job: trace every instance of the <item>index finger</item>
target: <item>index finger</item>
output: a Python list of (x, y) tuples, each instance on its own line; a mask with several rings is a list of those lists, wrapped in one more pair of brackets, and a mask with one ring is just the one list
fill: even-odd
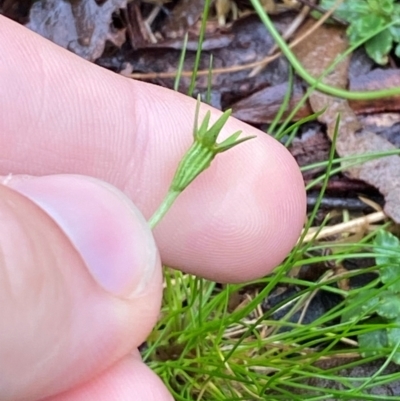
[[(0, 86), (2, 93), (0, 100), (0, 135), (1, 147), (0, 174), (25, 174), (42, 175), (58, 173), (73, 173), (84, 174), (105, 180), (124, 191), (135, 203), (146, 217), (150, 217), (165, 195), (179, 160), (192, 141), (192, 131), (195, 103), (193, 99), (152, 85), (129, 80), (86, 62), (5, 18), (0, 18)], [(283, 259), (297, 240), (304, 220), (305, 208), (305, 195), (302, 177), (293, 159), (287, 150), (271, 137), (235, 119), (229, 119), (222, 134), (226, 136), (238, 130), (257, 137), (219, 156), (208, 170), (194, 181), (181, 196), (154, 232), (164, 263), (217, 281), (234, 282), (255, 278), (266, 274)], [(221, 112), (212, 109), (212, 119), (216, 119)]]

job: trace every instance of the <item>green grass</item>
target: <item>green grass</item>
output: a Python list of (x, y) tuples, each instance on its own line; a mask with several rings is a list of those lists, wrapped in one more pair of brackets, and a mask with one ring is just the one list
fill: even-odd
[[(313, 266), (328, 261), (336, 261), (362, 259), (379, 255), (370, 250), (371, 237), (365, 241), (336, 246), (322, 244), (299, 248), (292, 258), (297, 261), (289, 266), (283, 264), (276, 269), (272, 275), (248, 284), (223, 286), (169, 269), (166, 270), (165, 279), (166, 284), (162, 317), (148, 342), (149, 349), (144, 353), (144, 358), (155, 371), (163, 378), (176, 400), (247, 400), (268, 399), (285, 400), (296, 399), (303, 400), (306, 394), (308, 400), (332, 399), (332, 395), (345, 399), (386, 399), (366, 395), (365, 391), (384, 382), (400, 379), (400, 372), (387, 375), (351, 379), (340, 375), (341, 370), (361, 365), (381, 357), (382, 366), (390, 356), (392, 349), (381, 350), (381, 354), (367, 359), (362, 357), (355, 338), (358, 334), (379, 329), (380, 325), (364, 324), (361, 314), (358, 320), (342, 323), (339, 317), (360, 305), (347, 305), (344, 300), (361, 289), (341, 290), (338, 281), (371, 271), (376, 271), (376, 265), (362, 271), (353, 271), (337, 276), (323, 276), (315, 282), (305, 281), (290, 276), (290, 270), (303, 265)], [(297, 312), (306, 310), (309, 301), (320, 290), (343, 296), (343, 302), (308, 325), (289, 318)], [(277, 283), (281, 285), (298, 286), (302, 290), (265, 312), (259, 311), (259, 305), (276, 287)], [(248, 301), (231, 310), (229, 303), (242, 289), (248, 293)], [(343, 389), (338, 390), (322, 388), (309, 383), (318, 379), (342, 384)], [(330, 248), (334, 253), (330, 256), (319, 256), (321, 250)], [(284, 315), (279, 321), (273, 318), (274, 314), (284, 308)], [(338, 367), (335, 362), (339, 358), (343, 359)], [(323, 360), (324, 366), (318, 366)]]
[[(382, 329), (382, 324), (365, 322), (365, 314), (361, 311), (356, 319), (342, 322), (341, 317), (361, 308), (359, 303), (345, 302), (361, 291), (379, 286), (379, 266), (373, 263), (368, 268), (353, 270), (334, 270), (346, 263), (385, 257), (385, 251), (373, 247), (374, 238), (379, 228), (391, 229), (391, 222), (370, 227), (359, 235), (343, 233), (331, 241), (299, 242), (286, 259), (271, 275), (249, 283), (222, 286), (166, 267), (164, 299), (160, 320), (147, 341), (147, 347), (143, 354), (144, 361), (160, 376), (177, 401), (254, 400), (400, 400), (399, 396), (373, 394), (373, 390), (400, 379), (400, 371), (387, 370), (396, 349), (382, 347), (376, 355), (365, 357), (369, 350), (360, 348), (356, 338), (360, 335)], [(324, 167), (326, 171), (308, 185), (307, 191), (322, 183), (321, 200), (329, 178), (343, 169), (342, 162), (347, 166), (359, 164), (371, 159), (400, 153), (400, 151), (354, 156), (342, 159), (336, 157), (333, 144), (329, 160), (302, 168)], [(339, 297), (339, 304), (309, 323), (303, 321), (311, 300), (322, 292)], [(281, 286), (295, 287), (300, 290), (265, 311), (259, 306)], [(295, 270), (302, 266), (317, 267), (327, 264), (334, 266), (312, 281), (298, 278)], [(281, 125), (278, 118), (273, 126), (277, 139), (287, 135), (290, 142), (301, 123), (292, 124), (288, 121)], [(348, 287), (347, 281), (367, 273), (375, 273), (377, 278), (360, 288)], [(319, 202), (309, 215), (302, 239), (316, 219)], [(320, 80), (311, 80), (311, 91), (320, 85)], [(331, 217), (327, 216), (320, 228), (331, 223)], [(340, 217), (343, 221), (350, 218), (344, 211)], [(375, 366), (374, 372), (366, 371), (371, 363)], [(281, 115), (288, 102), (289, 94), (282, 106)], [(193, 93), (196, 74), (194, 72), (191, 89)], [(365, 374), (353, 374), (357, 370), (365, 369)], [(200, 54), (193, 70), (197, 71), (200, 59)], [(299, 73), (298, 65), (292, 63), (294, 70)], [(241, 302), (233, 302), (242, 295)]]

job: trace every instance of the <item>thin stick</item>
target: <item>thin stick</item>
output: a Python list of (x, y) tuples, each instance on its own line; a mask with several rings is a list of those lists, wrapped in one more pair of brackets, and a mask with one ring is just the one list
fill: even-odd
[(383, 211), (379, 211), (370, 214), (359, 218), (354, 219), (348, 222), (340, 223), (336, 225), (323, 227), (317, 234), (318, 228), (311, 228), (303, 240), (303, 243), (307, 243), (311, 241), (314, 241), (329, 237), (338, 234), (351, 232), (354, 233), (360, 230), (358, 229), (368, 227), (371, 223), (376, 223), (383, 220), (387, 217)]

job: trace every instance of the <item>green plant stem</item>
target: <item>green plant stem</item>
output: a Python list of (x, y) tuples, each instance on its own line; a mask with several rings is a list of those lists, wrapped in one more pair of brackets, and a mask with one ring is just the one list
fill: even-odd
[(208, 14), (211, 6), (211, 0), (206, 0), (204, 6), (202, 17), (202, 21), (199, 34), (198, 43), (198, 47), (196, 53), (195, 60), (192, 72), (191, 82), (188, 91), (188, 96), (192, 96), (195, 88), (197, 76), (198, 69), (200, 64), (200, 60), (202, 52), (202, 47), (206, 31), (206, 27), (208, 18)]
[(182, 49), (179, 61), (178, 68), (174, 83), (174, 91), (178, 91), (184, 65), (186, 54), (188, 39), (188, 34), (187, 32), (184, 36), (184, 40), (183, 42)]
[(149, 225), (154, 228), (170, 208), (176, 199), (191, 183), (196, 177), (209, 167), (217, 154), (224, 152), (241, 143), (253, 138), (254, 136), (239, 138), (241, 131), (236, 132), (220, 143), (217, 143), (217, 138), (231, 114), (231, 110), (225, 111), (215, 123), (209, 129), (209, 125), (211, 114), (209, 110), (199, 126), (198, 121), (200, 106), (200, 95), (197, 102), (193, 135), (194, 141), (181, 160), (178, 166), (167, 194), (160, 207), (154, 214), (149, 221)]
[(289, 107), (289, 102), (290, 102), (293, 90), (293, 84), (294, 78), (293, 69), (290, 65), (289, 70), (288, 83), (286, 92), (282, 103), (277, 113), (268, 129), (269, 134), (274, 136), (275, 138), (279, 140), (279, 134), (283, 131), (282, 126), (275, 134), (275, 129), (281, 120), (284, 113)]
[(383, 90), (371, 91), (350, 91), (326, 85), (310, 75), (303, 67), (287, 45), (285, 41), (276, 29), (271, 20), (264, 10), (259, 0), (250, 0), (255, 10), (283, 53), (287, 58), (298, 75), (302, 78), (309, 84), (313, 86), (320, 91), (333, 96), (350, 100), (371, 100), (379, 98), (400, 95), (400, 87), (397, 87)]
[(152, 216), (148, 222), (150, 226), (152, 229), (155, 227), (168, 211), (181, 192), (182, 191), (177, 191), (169, 190), (166, 196), (161, 204)]

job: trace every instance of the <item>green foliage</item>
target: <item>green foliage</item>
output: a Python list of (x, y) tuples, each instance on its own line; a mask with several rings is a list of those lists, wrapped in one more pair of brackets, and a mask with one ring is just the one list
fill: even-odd
[[(341, 3), (334, 13), (335, 16), (349, 23), (349, 27), (347, 32), (351, 46), (352, 45), (368, 37), (375, 30), (383, 29), (380, 33), (365, 42), (365, 48), (368, 55), (377, 63), (383, 65), (387, 63), (388, 59), (388, 54), (395, 44), (395, 53), (399, 58), (400, 54), (400, 5), (393, 0), (348, 0)], [(330, 9), (335, 5), (336, 0), (321, 0), (321, 8)], [(382, 28), (391, 25), (385, 29)]]
[(342, 322), (365, 320), (365, 325), (370, 327), (373, 326), (377, 329), (364, 331), (358, 335), (358, 342), (364, 356), (384, 355), (389, 352), (393, 361), (400, 365), (400, 248), (400, 242), (398, 238), (384, 230), (380, 230), (376, 236), (373, 245), (377, 267), (379, 268), (380, 282), (376, 288), (368, 289), (362, 289), (354, 295), (348, 297), (347, 304), (353, 306), (347, 309), (342, 316)]
[[(383, 90), (355, 91), (343, 89), (325, 84), (320, 80), (324, 77), (331, 73), (337, 65), (355, 49), (363, 43), (359, 42), (351, 46), (330, 65), (318, 78), (313, 77), (301, 64), (275, 27), (272, 21), (265, 11), (259, 0), (250, 0), (254, 9), (282, 52), (287, 58), (296, 73), (310, 85), (306, 95), (308, 97), (313, 90), (318, 90), (326, 94), (337, 97), (350, 100), (374, 100), (380, 98), (399, 95), (400, 87), (387, 88)], [(375, 29), (364, 38), (363, 42), (368, 40), (384, 29), (379, 30)], [(398, 31), (398, 25), (391, 24), (396, 27)]]
[(209, 110), (199, 125), (200, 97), (198, 97), (195, 118), (195, 122), (193, 134), (194, 140), (192, 145), (183, 156), (178, 166), (167, 194), (160, 206), (149, 220), (150, 227), (154, 228), (167, 212), (177, 198), (191, 183), (194, 179), (210, 166), (217, 154), (224, 152), (256, 136), (251, 136), (240, 138), (242, 131), (236, 132), (220, 143), (216, 142), (219, 135), (231, 114), (231, 110), (226, 110), (213, 125), (209, 128), (211, 115)]
[(387, 288), (395, 293), (400, 293), (400, 281), (398, 280), (400, 276), (400, 242), (398, 238), (383, 230), (378, 232), (375, 241), (375, 247), (382, 247), (381, 252), (376, 258), (376, 262), (378, 266), (383, 266), (380, 272), (382, 283), (391, 285)]

